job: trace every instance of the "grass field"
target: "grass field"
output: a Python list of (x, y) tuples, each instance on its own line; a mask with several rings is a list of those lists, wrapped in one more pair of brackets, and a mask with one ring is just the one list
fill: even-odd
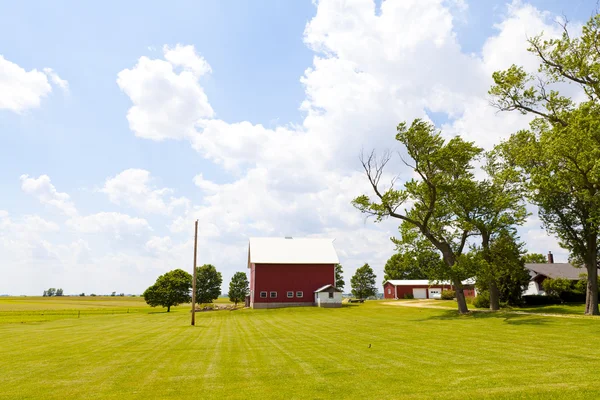
[[(507, 398), (599, 398), (600, 392), (597, 377), (600, 364), (600, 320), (583, 318), (572, 319), (527, 315), (476, 313), (460, 317), (452, 310), (399, 307), (372, 302), (335, 309), (301, 308), (204, 312), (198, 314), (196, 327), (189, 326), (189, 306), (179, 306), (169, 313), (147, 307), (140, 298), (75, 298), (53, 299), (31, 298), (0, 298), (0, 399), (165, 399), (186, 397), (196, 399), (300, 399)], [(45, 319), (30, 317), (43, 311)]]

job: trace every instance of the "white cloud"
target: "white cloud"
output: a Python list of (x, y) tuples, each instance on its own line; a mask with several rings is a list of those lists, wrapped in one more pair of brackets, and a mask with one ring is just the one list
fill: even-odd
[(18, 65), (5, 59), (1, 54), (0, 57), (0, 109), (7, 109), (19, 113), (31, 108), (38, 108), (42, 98), (48, 95), (52, 89), (45, 74), (35, 69), (27, 71)]
[(47, 175), (42, 175), (37, 178), (31, 178), (25, 174), (20, 177), (22, 190), (26, 193), (30, 194), (38, 198), (41, 203), (49, 205), (56, 208), (69, 217), (77, 214), (77, 211), (70, 197), (67, 193), (58, 192)]
[(69, 85), (67, 81), (61, 78), (60, 77), (52, 68), (44, 68), (43, 70), (53, 83), (66, 93), (70, 92), (69, 91)]
[(15, 63), (6, 59), (0, 54), (0, 110), (5, 109), (18, 113), (22, 113), (27, 110), (39, 107), (42, 99), (52, 92), (52, 87), (47, 79), (47, 75), (51, 78), (52, 82), (64, 90), (68, 90), (68, 82), (62, 79), (50, 68), (44, 68), (42, 72), (35, 69), (28, 71)]
[[(178, 45), (174, 48), (164, 47), (163, 51), (167, 60), (152, 60), (146, 57), (141, 57), (134, 68), (121, 71), (118, 75), (117, 84), (132, 100), (134, 106), (129, 109), (127, 116), (130, 128), (140, 137), (153, 140), (174, 139), (183, 139), (192, 136), (195, 132), (194, 126), (200, 118), (212, 117), (214, 112), (208, 101), (207, 97), (198, 81), (200, 76), (209, 72), (210, 68), (203, 58), (195, 53), (193, 46), (184, 46)], [(184, 69), (179, 72), (175, 70), (180, 66)]]
[(156, 189), (152, 184), (152, 179), (149, 171), (141, 169), (128, 169), (118, 174), (114, 177), (107, 179), (104, 186), (100, 191), (107, 194), (111, 202), (118, 204), (125, 204), (147, 213), (153, 213), (170, 214), (175, 207), (186, 207), (190, 201), (183, 197), (177, 198), (172, 197), (173, 190), (168, 188)]

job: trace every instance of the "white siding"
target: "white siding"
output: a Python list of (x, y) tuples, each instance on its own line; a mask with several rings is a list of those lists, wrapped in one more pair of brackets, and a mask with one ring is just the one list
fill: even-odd
[(320, 293), (315, 293), (315, 301), (317, 306), (321, 306), (321, 304), (341, 304), (342, 302), (342, 293), (340, 292), (334, 292), (333, 294), (333, 298), (329, 298), (329, 292), (318, 292)]

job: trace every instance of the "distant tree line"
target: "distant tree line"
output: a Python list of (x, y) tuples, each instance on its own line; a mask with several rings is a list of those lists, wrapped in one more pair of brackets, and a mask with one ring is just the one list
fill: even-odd
[(61, 288), (55, 289), (57, 288), (49, 288), (48, 290), (44, 290), (43, 293), (43, 297), (50, 297), (59, 296), (63, 296), (63, 289)]

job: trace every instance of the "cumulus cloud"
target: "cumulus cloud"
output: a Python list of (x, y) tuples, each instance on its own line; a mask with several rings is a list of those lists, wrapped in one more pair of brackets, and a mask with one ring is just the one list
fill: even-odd
[(100, 191), (107, 194), (111, 202), (118, 204), (126, 204), (143, 212), (150, 213), (170, 214), (175, 207), (186, 207), (190, 200), (183, 197), (177, 198), (170, 196), (174, 190), (167, 188), (156, 189), (153, 185), (151, 176), (149, 171), (141, 169), (128, 169), (118, 174), (114, 177), (107, 179), (104, 186)]
[(178, 45), (174, 48), (164, 47), (163, 52), (166, 60), (152, 59), (141, 57), (132, 69), (126, 69), (118, 73), (117, 84), (129, 97), (133, 103), (127, 114), (128, 124), (137, 136), (151, 140), (182, 139), (192, 136), (195, 132), (195, 124), (202, 118), (214, 116), (214, 112), (198, 80), (203, 75), (210, 72), (210, 68), (201, 56), (197, 55), (193, 47)]
[(6, 109), (18, 113), (22, 113), (26, 110), (39, 107), (42, 99), (52, 91), (52, 87), (48, 80), (48, 75), (51, 79), (51, 81), (62, 89), (68, 88), (68, 81), (61, 79), (51, 68), (44, 68), (44, 73), (35, 69), (28, 71), (0, 55), (0, 109)]
[(25, 174), (20, 177), (22, 190), (26, 193), (34, 196), (42, 203), (54, 207), (63, 213), (68, 216), (73, 216), (77, 215), (77, 211), (70, 197), (67, 193), (58, 192), (52, 183), (48, 175), (42, 175), (37, 178), (32, 178)]

